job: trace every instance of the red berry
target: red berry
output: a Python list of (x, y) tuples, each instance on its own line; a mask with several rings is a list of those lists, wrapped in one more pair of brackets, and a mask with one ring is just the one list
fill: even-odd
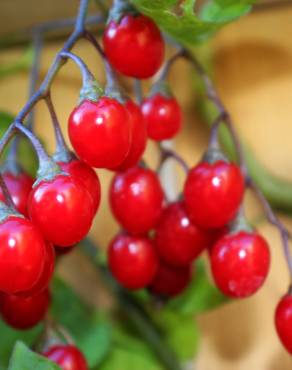
[(102, 97), (97, 102), (85, 100), (77, 107), (74, 109), (69, 118), (69, 134), (72, 145), (79, 157), (90, 166), (100, 168), (113, 168), (121, 164), (128, 154), (130, 147), (130, 131), (128, 114), (124, 106), (114, 99), (107, 97)]
[[(27, 216), (27, 204), (29, 195), (32, 188), (33, 182), (33, 178), (26, 173), (22, 172), (16, 175), (9, 172), (4, 172), (3, 176), (6, 185), (9, 191), (17, 210), (23, 215)], [(0, 188), (0, 200), (5, 202), (5, 197), (4, 199), (2, 191)]]
[(192, 224), (185, 210), (184, 206), (180, 201), (167, 206), (163, 212), (157, 227), (156, 228), (155, 244), (156, 244), (160, 257), (166, 262), (175, 266), (183, 266), (188, 265), (210, 244), (210, 239), (206, 231), (204, 231)]
[(142, 112), (144, 116), (147, 126), (148, 136), (152, 139), (158, 141), (174, 138), (173, 137), (177, 134), (181, 127), (182, 123), (182, 113), (179, 105), (177, 101), (174, 97), (168, 97), (158, 93), (145, 100), (142, 105)]
[(28, 297), (22, 297), (13, 295), (9, 295), (3, 294), (0, 299), (0, 312), (4, 321), (9, 325), (14, 328), (23, 330), (31, 328), (36, 325), (43, 320), (48, 309), (50, 302), (50, 295), (48, 290), (44, 290), (44, 291), (36, 295)]
[(165, 48), (163, 39), (158, 28), (151, 19), (143, 15), (131, 16), (133, 15), (125, 15), (118, 23), (113, 20), (108, 23), (103, 36), (103, 42), (106, 55), (110, 63), (121, 73), (125, 75), (142, 79), (151, 77), (158, 71), (163, 61)]
[(123, 162), (116, 168), (113, 169), (117, 170), (122, 171), (134, 166), (138, 163), (142, 156), (144, 152), (146, 145), (147, 138), (146, 125), (142, 114), (139, 106), (137, 106), (133, 101), (129, 100), (125, 103), (129, 116), (130, 129), (131, 137), (131, 143), (129, 152)]
[(112, 182), (110, 192), (110, 201), (113, 213), (117, 220), (125, 229), (134, 234), (138, 234), (145, 233), (156, 225), (159, 219), (162, 210), (163, 196), (163, 191), (157, 176), (153, 170), (136, 167), (134, 167), (122, 173), (116, 174)]
[(72, 345), (63, 345), (55, 345), (49, 348), (43, 355), (52, 361), (59, 365), (62, 370), (88, 370), (87, 362), (85, 358), (78, 348)]
[(32, 222), (21, 217), (14, 216), (10, 216), (0, 224), (0, 291), (10, 294), (13, 294), (29, 290), (35, 285), (40, 277), (44, 267), (44, 262), (46, 250), (46, 246), (42, 236)]
[(190, 217), (195, 224), (205, 228), (219, 228), (223, 226), (234, 218), (243, 197), (244, 191), (244, 180), (242, 175), (238, 166), (234, 164), (220, 160), (212, 163), (203, 162), (190, 170), (185, 185), (184, 192), (186, 207)]
[(96, 213), (100, 203), (101, 192), (100, 187), (100, 182), (98, 177), (95, 171), (89, 166), (85, 163), (81, 161), (76, 159), (66, 163), (62, 162), (63, 163), (58, 163), (62, 170), (72, 176), (76, 180), (80, 182), (88, 191), (92, 198), (94, 205), (94, 209)]
[(120, 284), (129, 289), (138, 289), (146, 287), (152, 280), (157, 270), (158, 264), (158, 259), (153, 245), (149, 239), (145, 237), (137, 237), (124, 234), (119, 234), (111, 243), (108, 252), (110, 269), (114, 277), (118, 280)]
[[(37, 282), (30, 290), (25, 292), (21, 292), (19, 295), (27, 297), (30, 296), (36, 295), (38, 294), (47, 288), (49, 284), (53, 274), (55, 265), (55, 251), (54, 247), (51, 243), (47, 242), (46, 245), (46, 252), (44, 260), (44, 267), (42, 272)], [(64, 248), (62, 249), (66, 249), (68, 248)]]
[(239, 298), (247, 297), (255, 293), (263, 284), (268, 274), (270, 263), (270, 257), (269, 246), (263, 237), (254, 232), (241, 231), (236, 233), (226, 235), (216, 243), (211, 252), (211, 267), (214, 279), (219, 289), (225, 294), (232, 297)]
[(179, 295), (186, 288), (189, 283), (191, 279), (192, 273), (191, 266), (177, 267), (166, 264), (161, 262), (159, 266), (158, 271), (154, 279), (149, 288), (152, 293), (162, 296), (167, 297), (173, 297)]
[(276, 309), (275, 316), (275, 324), (278, 335), (282, 343), (289, 353), (292, 354), (292, 295), (288, 294), (281, 299)]
[(92, 199), (87, 190), (78, 182), (70, 176), (62, 175), (58, 175), (50, 181), (42, 181), (35, 187), (31, 193), (29, 201), (29, 213), (32, 220), (44, 235), (45, 239), (59, 246), (70, 246), (78, 242), (86, 236), (90, 228), (94, 215), (94, 207)]

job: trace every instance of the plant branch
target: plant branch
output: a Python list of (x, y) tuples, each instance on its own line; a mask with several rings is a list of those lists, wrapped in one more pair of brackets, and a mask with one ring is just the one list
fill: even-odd
[(70, 51), (75, 44), (83, 35), (85, 31), (85, 21), (88, 5), (88, 0), (81, 0), (80, 2), (79, 11), (76, 20), (74, 31), (65, 43), (63, 47), (60, 52), (56, 56), (54, 61), (48, 71), (47, 74), (40, 87), (30, 98), (23, 108), (18, 114), (14, 122), (10, 126), (7, 131), (2, 138), (0, 142), (0, 155), (7, 144), (16, 132), (15, 128), (25, 119), (34, 107), (40, 100), (45, 98), (49, 93), (50, 87), (57, 73), (62, 66), (66, 61), (61, 55), (62, 52), (66, 52)]
[(10, 193), (8, 189), (4, 179), (1, 173), (0, 174), (0, 187), (2, 191), (4, 197), (6, 201), (6, 204), (15, 211), (16, 211), (15, 206)]
[(82, 251), (95, 266), (106, 284), (116, 297), (123, 312), (131, 322), (135, 325), (136, 329), (145, 340), (156, 355), (160, 362), (166, 370), (182, 370), (182, 369), (175, 355), (162, 338), (158, 328), (147, 313), (143, 307), (135, 298), (119, 285), (115, 281), (107, 268), (99, 263), (98, 258), (98, 247), (87, 237), (81, 244)]
[[(225, 123), (232, 138), (237, 154), (241, 168), (247, 184), (255, 193), (260, 201), (265, 211), (266, 216), (269, 222), (277, 228), (281, 237), (283, 250), (289, 271), (291, 283), (292, 283), (292, 258), (289, 246), (289, 232), (286, 228), (280, 221), (274, 213), (271, 207), (261, 191), (251, 179), (247, 172), (247, 166), (244, 155), (243, 149), (233, 125), (231, 117), (227, 111), (216, 90), (216, 89), (211, 80), (197, 59), (187, 50), (183, 48), (182, 56), (191, 62), (191, 63), (199, 75), (202, 79), (204, 83), (208, 99), (214, 103), (218, 110), (220, 119), (219, 121), (215, 121), (216, 129), (220, 122)], [(224, 120), (220, 120), (224, 117)]]

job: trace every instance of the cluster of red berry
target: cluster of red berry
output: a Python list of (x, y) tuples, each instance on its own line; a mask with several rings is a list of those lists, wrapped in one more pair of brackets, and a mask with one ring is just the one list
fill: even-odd
[[(3, 194), (0, 210), (0, 289), (1, 293), (0, 310), (3, 319), (10, 325), (19, 329), (30, 328), (44, 318), (50, 302), (48, 286), (54, 270), (55, 251), (67, 250), (87, 235), (100, 202), (100, 185), (98, 177), (92, 168), (104, 168), (116, 171), (110, 190), (110, 202), (113, 213), (124, 230), (113, 239), (108, 250), (108, 263), (114, 277), (127, 289), (148, 288), (150, 292), (161, 297), (172, 297), (182, 292), (190, 281), (193, 263), (203, 250), (208, 250), (212, 273), (217, 286), (225, 294), (231, 297), (241, 298), (250, 296), (261, 287), (267, 276), (270, 264), (269, 248), (264, 238), (250, 228), (238, 213), (244, 195), (245, 181), (238, 166), (230, 162), (219, 152), (215, 153), (210, 149), (202, 161), (188, 172), (181, 201), (165, 205), (163, 189), (155, 172), (138, 164), (145, 149), (147, 137), (159, 141), (172, 138), (180, 130), (182, 119), (181, 110), (176, 100), (164, 86), (142, 102), (140, 107), (128, 98), (122, 102), (108, 94), (101, 94), (96, 100), (84, 99), (70, 114), (68, 127), (70, 140), (79, 159), (70, 155), (68, 161), (54, 163), (55, 167), (50, 166), (33, 184), (33, 179), (21, 171), (17, 173), (5, 172), (3, 176), (18, 213), (6, 205)], [(162, 65), (164, 54), (164, 42), (159, 30), (152, 20), (142, 15), (125, 14), (117, 20), (111, 19), (105, 29), (103, 40), (106, 57), (113, 67), (124, 75), (141, 79), (152, 77)], [(86, 370), (87, 366), (82, 354), (74, 347), (67, 345), (57, 345), (48, 349), (43, 355), (58, 363), (64, 370)], [(288, 350), (292, 352), (292, 296), (287, 295), (278, 307), (276, 324), (280, 336)]]

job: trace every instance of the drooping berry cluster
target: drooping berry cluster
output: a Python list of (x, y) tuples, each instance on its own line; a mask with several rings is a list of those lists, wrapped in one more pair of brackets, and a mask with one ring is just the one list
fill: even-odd
[[(212, 274), (217, 287), (226, 295), (235, 298), (249, 297), (260, 289), (268, 274), (270, 263), (269, 247), (264, 238), (247, 225), (241, 209), (245, 190), (245, 180), (240, 167), (235, 163), (228, 161), (218, 149), (211, 146), (201, 162), (188, 171), (181, 197), (172, 203), (167, 202), (157, 173), (144, 165), (141, 161), (148, 138), (158, 142), (173, 138), (181, 129), (183, 120), (181, 108), (162, 77), (153, 86), (149, 96), (137, 104), (113, 87), (104, 90), (100, 88), (80, 58), (70, 53), (63, 53), (62, 57), (71, 58), (82, 68), (83, 80), (79, 104), (71, 113), (68, 122), (69, 138), (75, 153), (69, 152), (62, 140), (57, 138), (57, 150), (52, 158), (47, 155), (34, 135), (28, 129), (17, 127), (21, 132), (30, 138), (39, 155), (39, 171), (35, 181), (21, 169), (13, 170), (5, 169), (2, 174), (15, 207), (7, 199), (4, 185), (0, 194), (0, 311), (3, 320), (16, 329), (29, 329), (45, 318), (50, 302), (49, 284), (54, 271), (55, 256), (69, 251), (88, 234), (94, 217), (99, 207), (101, 196), (100, 181), (94, 169), (107, 169), (115, 172), (109, 191), (109, 202), (114, 216), (123, 229), (113, 239), (108, 249), (108, 265), (113, 275), (122, 286), (130, 290), (147, 288), (151, 294), (168, 299), (181, 293), (188, 285), (192, 277), (195, 261), (203, 251), (208, 251)], [(105, 64), (111, 65), (116, 71), (128, 77), (143, 79), (152, 77), (159, 71), (164, 59), (164, 40), (158, 28), (151, 19), (134, 11), (119, 14), (114, 6), (103, 35)], [(88, 368), (85, 358), (77, 348), (69, 344), (59, 343), (42, 351), (43, 355), (56, 363), (64, 370), (84, 370)], [(292, 297), (290, 293), (281, 300), (276, 312), (276, 328), (285, 347), (292, 353)], [(54, 116), (56, 133), (60, 129)]]

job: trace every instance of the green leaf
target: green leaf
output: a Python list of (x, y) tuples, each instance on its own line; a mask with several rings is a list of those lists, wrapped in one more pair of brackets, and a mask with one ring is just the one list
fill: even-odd
[(52, 315), (56, 320), (60, 324), (67, 328), (78, 346), (86, 357), (89, 365), (91, 367), (97, 366), (109, 352), (112, 339), (112, 330), (110, 322), (104, 314), (98, 312), (84, 303), (71, 288), (59, 279), (55, 278), (53, 284), (53, 294)]
[(234, 20), (247, 13), (251, 8), (251, 4), (254, 0), (211, 0), (204, 8), (201, 14), (197, 14), (194, 8), (196, 1), (192, 0), (179, 1), (175, 0), (131, 0), (133, 4), (137, 7), (139, 11), (154, 19), (157, 24), (167, 33), (175, 39), (180, 42), (188, 45), (196, 43), (210, 36), (222, 26), (228, 22)]
[(124, 349), (125, 348), (120, 348), (116, 346), (115, 348), (104, 362), (97, 370), (126, 370), (130, 369), (137, 370), (163, 370), (156, 362), (156, 361), (148, 357), (142, 355), (132, 350)]
[(229, 301), (229, 299), (220, 292), (218, 290), (213, 284), (211, 284), (206, 272), (203, 260), (199, 260), (196, 265), (196, 272), (192, 281), (188, 288), (184, 292), (183, 294), (176, 298), (172, 300), (167, 304), (168, 308), (180, 314), (184, 315), (197, 314), (208, 310), (213, 309)]
[(23, 343), (20, 341), (16, 343), (9, 365), (8, 370), (60, 370), (60, 367), (53, 363), (47, 359), (33, 352)]
[(239, 2), (234, 4), (234, 2), (227, 6), (223, 6), (213, 1), (209, 1), (203, 8), (201, 14), (201, 18), (207, 22), (222, 23), (229, 22), (234, 20), (238, 18), (239, 14), (242, 16), (248, 13), (251, 9), (251, 5)]
[[(26, 172), (33, 176), (35, 176), (38, 166), (38, 162), (37, 157), (33, 148), (29, 141), (25, 137), (21, 137), (20, 143), (19, 145), (18, 160)], [(0, 138), (2, 137), (10, 125), (14, 120), (14, 116), (9, 113), (0, 110)], [(7, 154), (7, 149), (9, 146), (5, 150), (3, 156), (4, 158)]]
[(11, 355), (14, 346), (17, 340), (20, 340), (30, 346), (34, 343), (40, 334), (42, 329), (41, 325), (36, 327), (32, 330), (20, 331), (15, 330), (9, 327), (0, 320), (0, 370), (6, 370), (8, 365), (9, 359)]
[(193, 358), (196, 353), (198, 349), (199, 339), (199, 331), (197, 326), (193, 315), (181, 315), (175, 311), (165, 308), (157, 313), (157, 321), (164, 333), (164, 337), (167, 342), (176, 354), (181, 361), (187, 361)]

